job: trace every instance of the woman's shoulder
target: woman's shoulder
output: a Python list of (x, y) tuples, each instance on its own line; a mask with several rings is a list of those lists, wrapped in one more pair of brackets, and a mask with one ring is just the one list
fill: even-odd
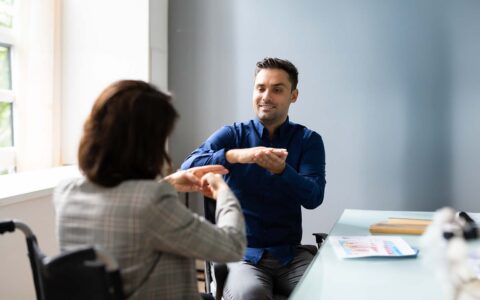
[(57, 184), (55, 188), (55, 192), (57, 193), (61, 193), (71, 189), (77, 186), (81, 186), (83, 183), (84, 185), (87, 180), (83, 177), (72, 177), (74, 178), (70, 178), (64, 179)]

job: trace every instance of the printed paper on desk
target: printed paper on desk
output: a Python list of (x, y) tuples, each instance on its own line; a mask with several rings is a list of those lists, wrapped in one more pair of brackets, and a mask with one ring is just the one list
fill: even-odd
[(329, 239), (338, 257), (343, 258), (379, 257), (402, 257), (415, 256), (418, 254), (418, 250), (411, 248), (405, 240), (399, 237), (383, 236), (331, 236)]

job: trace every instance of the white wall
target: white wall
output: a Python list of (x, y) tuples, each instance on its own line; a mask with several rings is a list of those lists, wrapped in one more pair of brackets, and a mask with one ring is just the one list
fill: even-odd
[(149, 15), (150, 23), (149, 21), (150, 55), (150, 82), (159, 88), (164, 90), (168, 90), (168, 0), (150, 0)]
[(123, 79), (135, 79), (148, 80), (150, 72), (149, 25), (149, 0), (106, 0), (98, 1), (92, 0), (78, 1), (70, 0), (63, 2), (62, 49), (62, 132), (61, 136), (62, 156), (62, 161), (68, 164), (75, 163), (78, 144), (83, 124), (97, 96), (106, 86), (116, 80)]
[(478, 174), (480, 167), (480, 161), (479, 157), (480, 149), (480, 61), (477, 56), (480, 51), (480, 43), (479, 39), (480, 27), (478, 16), (480, 9), (480, 3), (475, 1), (475, 7), (457, 5), (452, 2), (451, 9), (452, 13), (450, 19), (450, 24), (452, 57), (452, 72), (451, 97), (456, 100), (452, 108), (452, 158), (453, 170), (452, 174), (453, 186), (453, 206), (462, 210), (480, 212), (480, 182)]

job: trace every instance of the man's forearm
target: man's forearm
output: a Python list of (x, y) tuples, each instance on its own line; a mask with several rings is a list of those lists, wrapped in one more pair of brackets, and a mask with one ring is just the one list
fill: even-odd
[(187, 157), (187, 158), (181, 166), (181, 169), (189, 169), (187, 168), (202, 166), (216, 164), (222, 165), (228, 168), (230, 164), (226, 159), (225, 154), (225, 150), (221, 149), (214, 151), (208, 148), (207, 150), (199, 148)]
[(233, 164), (238, 162), (236, 153), (236, 149), (231, 149), (233, 150), (227, 150), (229, 151), (225, 152), (225, 158), (229, 163)]
[(277, 171), (282, 171), (284, 167), (284, 162), (288, 154), (285, 149), (269, 148), (261, 146), (257, 147), (237, 149), (231, 149), (225, 152), (225, 159), (229, 164), (240, 163), (244, 164), (257, 163), (262, 167), (268, 169), (282, 169)]
[(309, 176), (301, 175), (291, 167), (287, 165), (283, 174), (278, 177), (280, 181), (277, 187), (285, 193), (289, 195), (294, 199), (295, 199), (304, 207), (308, 209), (312, 209), (318, 206), (323, 202), (325, 186), (325, 180), (323, 176), (310, 174)]

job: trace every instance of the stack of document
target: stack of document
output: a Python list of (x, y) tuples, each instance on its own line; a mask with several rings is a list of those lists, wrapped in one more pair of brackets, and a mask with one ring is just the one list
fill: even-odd
[(389, 236), (329, 236), (329, 240), (335, 252), (339, 258), (350, 258), (373, 257), (414, 257), (418, 254), (418, 250), (414, 249), (403, 239), (399, 237)]

